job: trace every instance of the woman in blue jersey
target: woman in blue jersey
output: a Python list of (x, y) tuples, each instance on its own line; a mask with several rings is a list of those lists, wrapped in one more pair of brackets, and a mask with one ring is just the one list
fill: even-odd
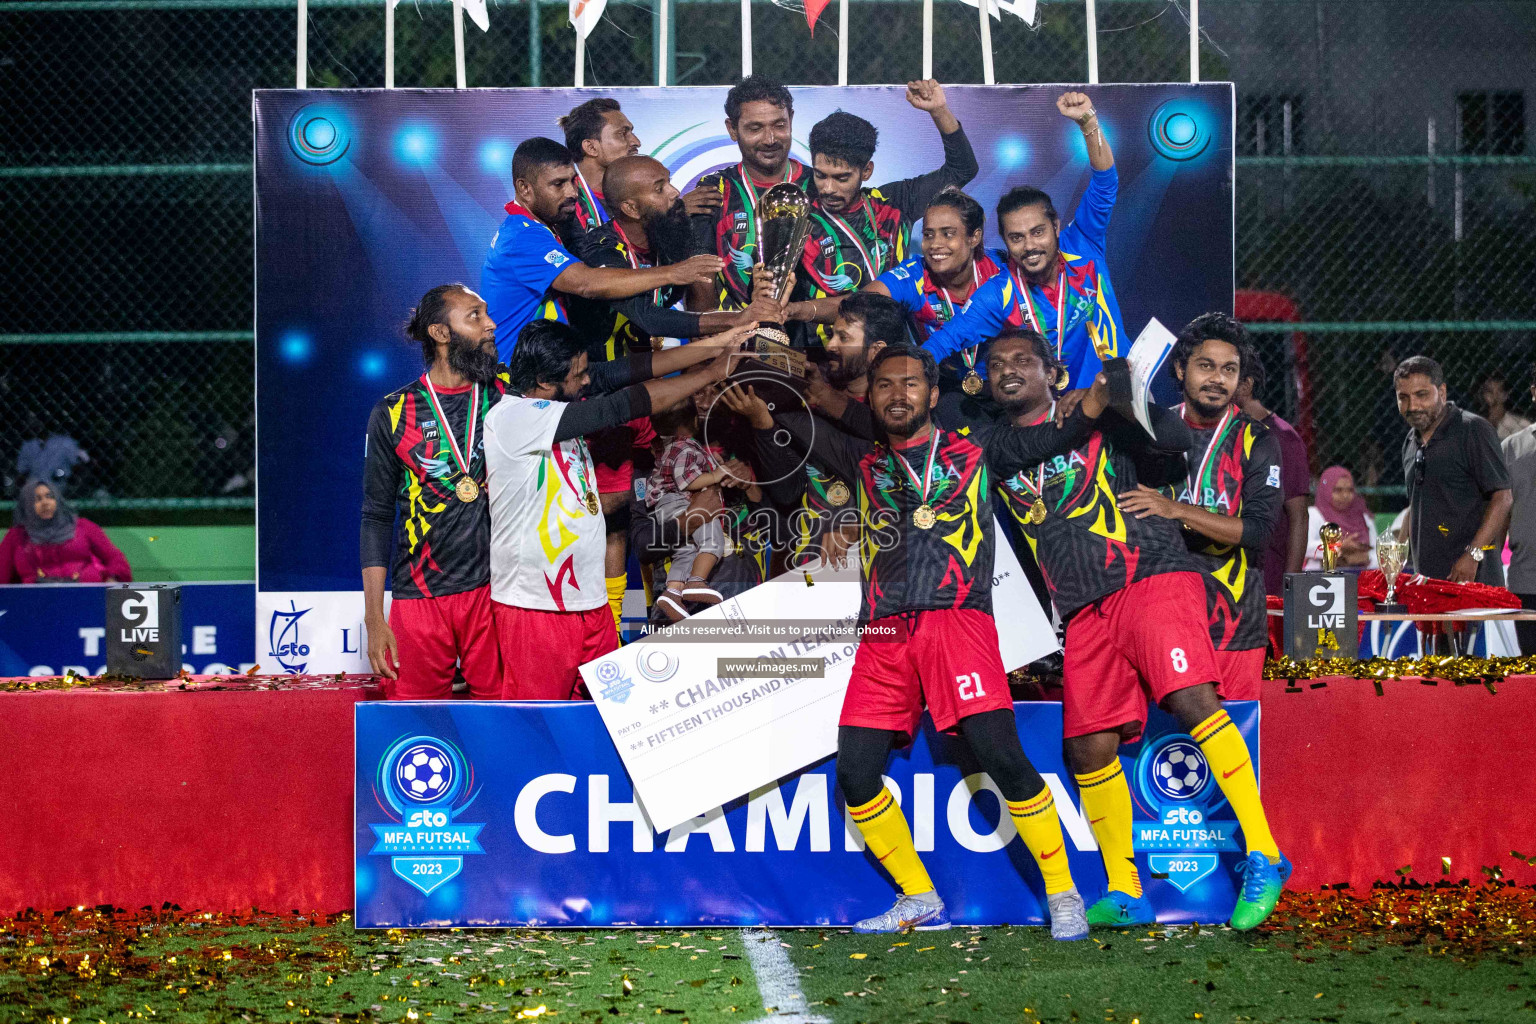
[[(914, 255), (883, 274), (866, 289), (890, 296), (907, 311), (909, 326), (915, 340), (921, 344), (963, 310), (974, 292), (1006, 266), (1007, 254), (1003, 249), (987, 250), (982, 244), (986, 214), (978, 202), (958, 188), (948, 187), (939, 192), (925, 210), (922, 223), (921, 255)], [(956, 351), (940, 363), (941, 403), (936, 415), (944, 425), (953, 427), (948, 406), (965, 400), (959, 396), (980, 396), (983, 381), (974, 369), (979, 345)]]

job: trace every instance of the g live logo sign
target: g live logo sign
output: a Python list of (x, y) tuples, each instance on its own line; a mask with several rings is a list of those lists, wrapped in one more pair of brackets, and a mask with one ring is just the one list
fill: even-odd
[(1353, 573), (1314, 572), (1286, 575), (1284, 592), (1284, 624), (1285, 654), (1297, 660), (1324, 658), (1356, 658), (1358, 651), (1358, 623), (1357, 578)]
[(158, 591), (128, 591), (120, 607), (122, 618), (130, 624), (120, 630), (120, 640), (124, 643), (155, 643), (159, 642), (160, 610), (160, 595)]

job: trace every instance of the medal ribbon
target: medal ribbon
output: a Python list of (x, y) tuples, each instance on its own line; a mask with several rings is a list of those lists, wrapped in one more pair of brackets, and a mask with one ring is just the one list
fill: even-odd
[[(1200, 489), (1197, 495), (1192, 495), (1195, 504), (1204, 507), (1203, 498), (1206, 488), (1208, 474), (1212, 471), (1214, 455), (1224, 442), (1226, 434), (1234, 420), (1235, 406), (1229, 406), (1218, 423), (1211, 439), (1194, 475), (1185, 481)], [(1185, 413), (1186, 403), (1180, 403), (1178, 409), (1181, 416)]]
[[(852, 243), (859, 253), (864, 263), (868, 276), (863, 283), (867, 284), (879, 276), (882, 268), (877, 268), (875, 260), (871, 255), (870, 250), (866, 249), (856, 230), (839, 216), (823, 210), (822, 212), (828, 217), (835, 228), (839, 231)], [(878, 245), (878, 231), (876, 231), (876, 241), (874, 245)]]
[(607, 219), (606, 212), (596, 198), (595, 194), (578, 168), (575, 169), (576, 179), (588, 210), (591, 227), (595, 227)]
[[(743, 161), (738, 166), (738, 174), (744, 186), (748, 216), (747, 220), (749, 235), (744, 244), (743, 251), (749, 244), (755, 252), (759, 229), (756, 211), (760, 198), (752, 176), (746, 170)], [(779, 183), (789, 183), (792, 177), (792, 167), (787, 157), (783, 179)]]
[[(1042, 337), (1049, 341), (1049, 336), (1035, 306), (1031, 288), (1018, 272), (1016, 268), (1012, 268), (1014, 278), (1025, 300), (1023, 305), (1032, 326)], [(1056, 354), (1059, 363), (1062, 358), (1062, 350), (1064, 330), (1065, 286), (1066, 271), (1065, 260), (1058, 278), (1058, 289), (1056, 332)]]
[[(954, 302), (946, 288), (935, 281), (933, 286), (941, 301), (943, 312), (941, 324), (947, 324), (955, 315), (955, 309)], [(973, 346), (966, 349), (962, 349), (960, 354), (963, 362), (968, 370), (973, 370), (979, 346)], [(979, 288), (980, 283), (979, 270), (972, 258), (973, 281), (972, 294)]]
[(584, 437), (579, 436), (575, 438), (577, 451), (577, 459), (576, 474), (582, 499), (584, 506), (588, 506), (588, 499), (593, 489), (587, 478), (587, 468), (590, 463), (590, 455)]
[[(442, 432), (446, 438), (455, 461), (465, 476), (470, 475), (469, 462), (461, 451), (443, 412), (438, 396), (428, 374), (423, 374), (421, 380), (426, 387), (429, 403), (442, 426)], [(480, 399), (479, 384), (472, 384), (467, 426), (466, 449), (472, 458), (474, 449)]]
[[(1025, 491), (1033, 497), (1043, 500), (1043, 496), (1045, 476), (1045, 461), (1038, 464), (1038, 477), (1034, 482), (1022, 470), (1019, 474)], [(1049, 411), (1038, 421), (1028, 426), (1037, 426), (1048, 422), (1054, 414), (1057, 403), (1053, 400)]]
[(940, 432), (936, 427), (932, 429), (930, 446), (926, 461), (922, 482), (919, 485), (917, 475), (906, 458), (893, 448), (892, 453), (913, 484), (915, 489), (920, 492), (920, 504), (926, 505), (928, 501), (928, 495), (932, 481), (932, 469), (935, 463), (936, 455), (940, 437)]

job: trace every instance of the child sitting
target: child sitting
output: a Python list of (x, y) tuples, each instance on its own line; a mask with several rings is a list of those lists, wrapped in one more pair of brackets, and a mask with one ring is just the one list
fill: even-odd
[[(664, 446), (645, 487), (644, 499), (651, 516), (662, 523), (685, 514), (694, 493), (720, 484), (730, 477), (723, 467), (712, 467), (713, 459), (697, 435), (700, 427), (692, 397), (671, 408), (652, 414), (651, 421)], [(718, 604), (723, 596), (708, 584), (710, 575), (726, 551), (726, 535), (717, 518), (711, 516), (700, 522), (686, 522), (684, 533), (687, 539), (672, 554), (666, 588), (656, 604), (670, 621), (677, 622), (689, 615), (684, 602), (708, 605)]]

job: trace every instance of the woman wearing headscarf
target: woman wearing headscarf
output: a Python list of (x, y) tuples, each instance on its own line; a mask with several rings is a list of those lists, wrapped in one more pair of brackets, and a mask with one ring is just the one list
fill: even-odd
[(1320, 570), (1323, 564), (1320, 531), (1323, 524), (1330, 522), (1337, 524), (1342, 530), (1338, 564), (1340, 568), (1377, 568), (1377, 559), (1375, 551), (1377, 531), (1364, 499), (1357, 490), (1351, 473), (1346, 467), (1335, 465), (1322, 472), (1315, 494), (1314, 503), (1309, 509), (1308, 540), (1303, 568), (1306, 572)]
[(30, 477), (17, 495), (15, 523), (0, 541), (0, 583), (131, 582), (132, 576), (127, 560), (98, 525), (80, 517), (51, 482)]

